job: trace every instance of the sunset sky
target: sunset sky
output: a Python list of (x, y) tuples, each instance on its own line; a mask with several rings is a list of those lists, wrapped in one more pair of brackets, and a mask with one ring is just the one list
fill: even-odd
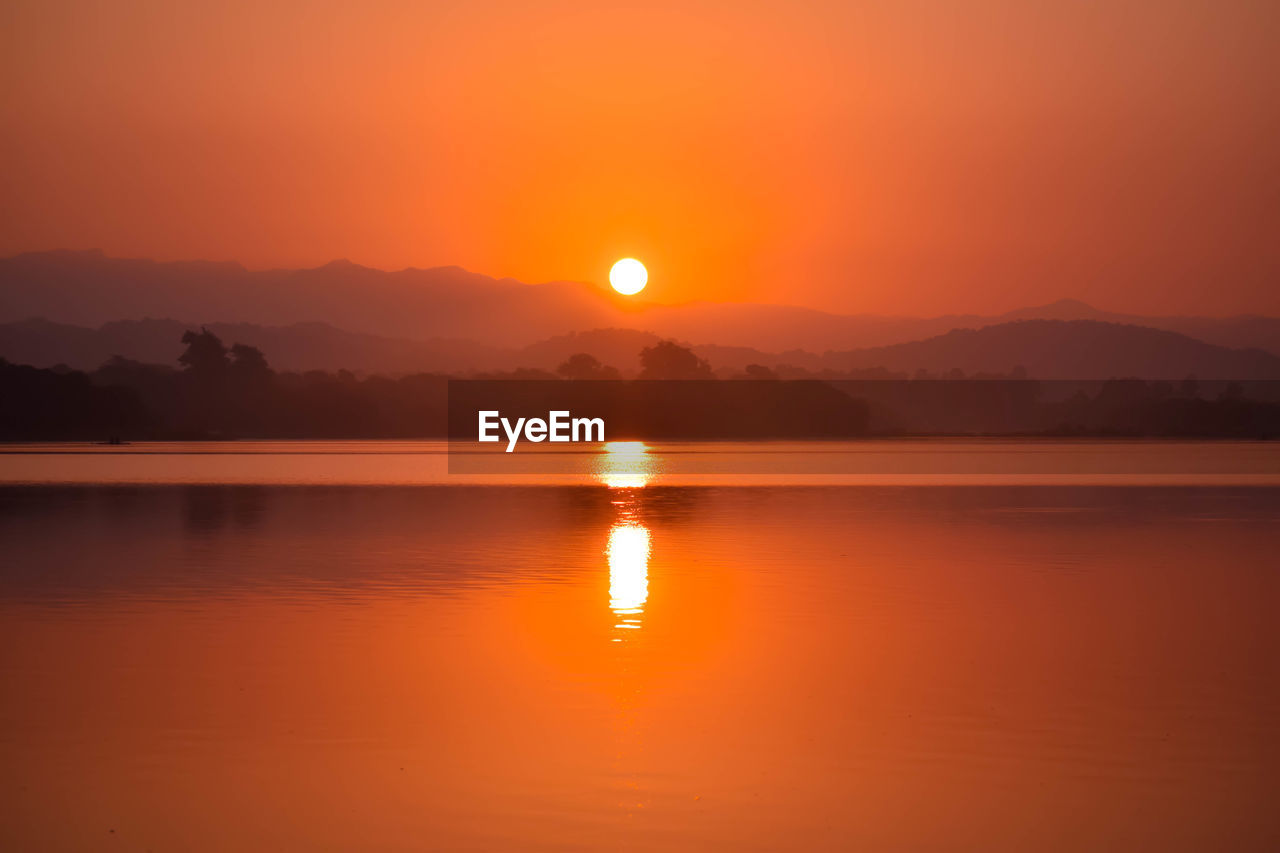
[(665, 302), (717, 299), (797, 303), (836, 311), (911, 314), (999, 311), (1074, 296), (1111, 310), (1147, 313), (1280, 313), (1280, 5), (1272, 0), (1166, 0), (925, 2), (668, 2), (274, 3), (78, 2), (10, 0), (0, 12), (0, 158), (0, 254), (51, 248), (101, 248), (114, 255), (237, 260), (251, 267), (314, 266), (339, 257), (382, 268), (458, 264), (490, 275), (603, 282), (614, 259), (634, 255), (650, 269), (648, 297)]

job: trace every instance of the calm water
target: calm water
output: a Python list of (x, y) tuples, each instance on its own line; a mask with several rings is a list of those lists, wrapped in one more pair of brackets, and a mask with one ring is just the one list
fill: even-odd
[[(1056, 485), (916, 486), (670, 485), (626, 464), (596, 484), (475, 486), (423, 475), (420, 454), (327, 445), (325, 453), (232, 452), (221, 468), (202, 453), (0, 453), (0, 578), (0, 848), (102, 850), (461, 849), (1280, 850), (1280, 666), (1279, 488), (1227, 484), (1166, 460), (1190, 485)], [(41, 466), (58, 485), (30, 486)]]
[(120, 446), (85, 444), (0, 444), (0, 484), (37, 484), (452, 485), (580, 485), (584, 484), (711, 485), (1280, 485), (1280, 442), (1078, 441), (977, 439), (941, 439), (805, 442), (610, 442), (605, 452), (524, 444), (519, 452), (454, 453), (441, 441), (256, 441), (184, 443), (143, 443)]

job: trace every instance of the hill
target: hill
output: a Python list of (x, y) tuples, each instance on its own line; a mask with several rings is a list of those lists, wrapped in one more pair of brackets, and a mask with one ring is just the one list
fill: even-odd
[[(235, 342), (257, 347), (265, 353), (276, 370), (293, 371), (346, 369), (356, 373), (402, 374), (420, 372), (450, 372), (497, 369), (511, 365), (515, 352), (460, 339), (411, 340), (348, 332), (320, 322), (273, 326), (242, 323), (211, 323), (204, 326), (226, 342)], [(181, 336), (186, 330), (199, 328), (202, 324), (166, 319), (109, 322), (96, 329), (37, 319), (0, 324), (0, 357), (14, 363), (46, 367), (62, 364), (81, 370), (93, 370), (115, 354), (143, 363), (173, 365), (182, 351)]]
[(491, 345), (518, 346), (570, 330), (604, 327), (628, 309), (614, 293), (587, 284), (563, 282), (528, 285), (509, 279), (496, 279), (452, 267), (384, 272), (340, 260), (314, 269), (250, 271), (234, 263), (172, 262), (109, 258), (99, 252), (60, 252), (28, 253), (0, 261), (0, 323), (42, 316), (52, 321), (89, 326), (148, 317), (201, 318), (210, 323), (238, 322), (276, 326), (324, 322), (354, 332), (415, 340), (464, 338)]
[(1021, 365), (1031, 377), (1046, 379), (1103, 379), (1113, 377), (1134, 377), (1177, 380), (1193, 374), (1202, 379), (1280, 379), (1280, 356), (1255, 349), (1233, 349), (1206, 343), (1178, 333), (1132, 325), (1085, 320), (1023, 320), (975, 329), (959, 329), (917, 342), (827, 353), (823, 361), (839, 371), (883, 366), (891, 370), (942, 373), (958, 368), (966, 373), (1006, 373)]
[(979, 328), (1025, 319), (1087, 320), (1145, 326), (1173, 331), (1222, 346), (1259, 348), (1280, 355), (1280, 319), (1264, 317), (1147, 317), (1107, 313), (1071, 299), (992, 316), (895, 317), (833, 314), (801, 307), (736, 303), (694, 303), (663, 305), (618, 296), (607, 288), (579, 282), (525, 284), (513, 279), (497, 279), (453, 267), (383, 271), (340, 260), (314, 269), (250, 271), (237, 264), (195, 261), (173, 262), (112, 258), (96, 251), (50, 251), (0, 259), (0, 323), (43, 317), (58, 323), (95, 327), (116, 321), (159, 317), (196, 318), (207, 323), (286, 327), (318, 323), (361, 334), (412, 341), (465, 340), (488, 346), (516, 349), (570, 333), (607, 328), (649, 332), (662, 337), (765, 352), (847, 350), (917, 341), (961, 328)]
[[(921, 371), (941, 376), (957, 369), (967, 374), (1008, 374), (1021, 365), (1034, 378), (1099, 379), (1134, 376), (1149, 379), (1180, 379), (1193, 374), (1203, 379), (1280, 379), (1280, 357), (1258, 350), (1231, 349), (1208, 344), (1174, 332), (1086, 320), (1026, 320), (975, 329), (956, 330), (917, 342), (815, 354), (799, 350), (773, 354), (752, 348), (701, 344), (690, 347), (724, 376), (740, 372), (749, 364), (845, 374), (882, 368), (903, 376)], [(275, 370), (348, 370), (357, 374), (403, 375), (426, 372), (459, 374), (529, 368), (552, 371), (572, 354), (585, 352), (631, 376), (637, 371), (639, 350), (663, 340), (655, 334), (627, 329), (601, 329), (553, 337), (522, 348), (500, 348), (459, 339), (408, 340), (353, 333), (315, 322), (282, 327), (217, 323), (206, 326), (227, 343), (243, 343), (261, 348)], [(91, 371), (115, 354), (144, 363), (175, 365), (183, 331), (200, 325), (169, 320), (121, 321), (93, 329), (39, 320), (0, 324), (0, 358), (44, 368), (62, 364)]]

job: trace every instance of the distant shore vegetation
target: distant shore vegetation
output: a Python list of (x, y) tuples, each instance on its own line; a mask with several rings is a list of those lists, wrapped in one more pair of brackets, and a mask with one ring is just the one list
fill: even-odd
[[(824, 438), (905, 435), (1008, 435), (1270, 439), (1280, 436), (1280, 401), (1259, 383), (1145, 381), (1128, 377), (1089, 383), (1038, 382), (1017, 368), (1008, 374), (917, 373), (909, 379), (875, 369), (821, 374), (751, 365), (727, 379), (716, 379), (712, 365), (685, 346), (666, 340), (640, 350), (638, 377), (624, 382), (618, 369), (585, 352), (571, 355), (555, 371), (524, 369), (470, 373), (464, 377), (436, 373), (360, 377), (348, 371), (277, 372), (257, 347), (223, 341), (205, 328), (184, 333), (176, 365), (149, 364), (115, 356), (90, 373), (59, 367), (43, 369), (0, 361), (0, 439), (10, 441), (69, 440), (113, 441), (266, 438), (297, 439), (441, 438), (449, 432), (448, 387), (449, 379), (607, 383), (640, 400), (680, 400), (658, 416), (631, 419), (632, 428), (651, 438), (693, 437)], [(731, 435), (722, 434), (714, 413), (731, 409), (744, 425)], [(655, 386), (672, 383), (708, 383), (699, 390), (689, 385), (656, 397)]]

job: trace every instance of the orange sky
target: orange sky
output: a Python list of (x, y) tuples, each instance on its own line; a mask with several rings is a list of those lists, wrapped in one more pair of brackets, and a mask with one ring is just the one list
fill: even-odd
[(693, 2), (212, 3), (9, 0), (0, 11), (0, 175), (0, 254), (55, 247), (102, 248), (115, 255), (239, 260), (249, 266), (316, 265), (339, 256), (379, 267), (452, 265), (529, 280), (604, 280), (613, 259), (634, 254), (651, 268), (649, 296), (657, 300), (732, 299), (798, 303), (839, 311), (921, 314), (998, 311), (1072, 295), (1113, 310), (1158, 313), (1280, 312), (1280, 5), (1270, 0), (1166, 0), (811, 3)]

